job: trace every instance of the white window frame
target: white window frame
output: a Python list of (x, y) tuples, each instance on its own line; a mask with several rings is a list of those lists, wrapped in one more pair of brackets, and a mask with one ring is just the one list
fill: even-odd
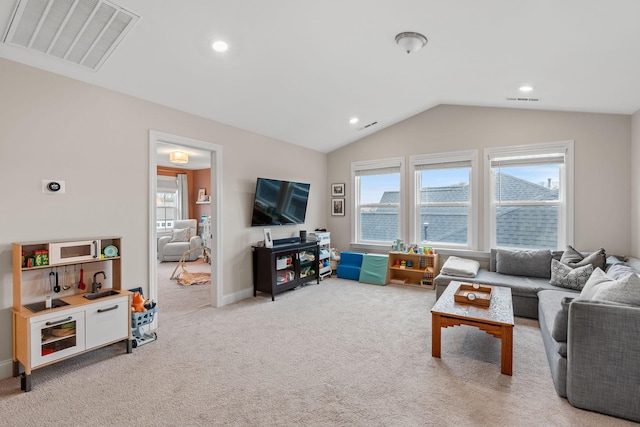
[(353, 247), (378, 249), (381, 247), (390, 247), (391, 241), (365, 241), (360, 238), (360, 193), (359, 182), (356, 178), (359, 171), (373, 171), (377, 169), (382, 170), (392, 168), (400, 168), (398, 212), (398, 238), (402, 239), (406, 229), (404, 216), (405, 198), (405, 157), (393, 158), (374, 160), (351, 162), (351, 194), (353, 194), (351, 205), (351, 243)]
[(558, 236), (557, 249), (561, 249), (573, 243), (574, 233), (574, 140), (532, 144), (518, 146), (489, 148), (484, 150), (485, 216), (485, 250), (497, 248), (496, 217), (495, 188), (491, 168), (491, 160), (498, 158), (523, 157), (529, 156), (533, 157), (542, 155), (563, 154), (565, 158), (560, 171), (558, 214)]
[[(451, 152), (410, 156), (410, 180), (409, 191), (412, 196), (410, 206), (410, 219), (409, 234), (411, 242), (420, 242), (421, 232), (420, 228), (417, 223), (420, 213), (420, 188), (418, 188), (417, 176), (419, 167), (425, 165), (431, 165), (433, 166), (442, 165), (442, 169), (449, 168), (451, 163), (463, 163), (470, 162), (471, 166), (469, 181), (469, 201), (457, 205), (469, 207), (469, 212), (467, 220), (467, 244), (465, 245), (440, 242), (433, 242), (438, 248), (445, 249), (454, 249), (477, 250), (478, 244), (478, 167), (478, 150), (468, 150), (464, 151)], [(453, 206), (449, 203), (442, 206)]]

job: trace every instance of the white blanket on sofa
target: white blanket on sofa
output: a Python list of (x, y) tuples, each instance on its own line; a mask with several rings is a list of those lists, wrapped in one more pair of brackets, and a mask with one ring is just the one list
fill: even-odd
[(447, 275), (451, 276), (470, 277), (468, 278), (475, 277), (478, 271), (480, 266), (479, 262), (474, 260), (461, 258), (453, 256), (449, 256), (441, 269), (441, 273)]

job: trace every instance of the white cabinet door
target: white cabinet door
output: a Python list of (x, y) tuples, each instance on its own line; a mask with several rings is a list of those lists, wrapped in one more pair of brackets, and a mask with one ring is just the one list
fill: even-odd
[(121, 298), (116, 298), (86, 306), (85, 318), (86, 322), (86, 348), (89, 349), (111, 342), (129, 338), (129, 297), (123, 297)]
[(85, 349), (85, 326), (84, 311), (79, 311), (70, 310), (54, 312), (39, 316), (35, 316), (30, 319), (31, 348), (30, 346), (32, 368), (69, 356), (82, 351)]

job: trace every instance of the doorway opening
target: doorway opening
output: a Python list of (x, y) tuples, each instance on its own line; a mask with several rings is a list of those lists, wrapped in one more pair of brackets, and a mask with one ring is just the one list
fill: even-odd
[[(221, 254), (222, 231), (221, 227), (222, 181), (222, 146), (209, 142), (150, 130), (149, 135), (149, 244), (149, 298), (158, 301), (157, 257), (158, 239), (158, 211), (156, 202), (158, 191), (158, 173), (159, 167), (158, 152), (165, 147), (181, 147), (186, 151), (193, 150), (201, 153), (205, 153), (207, 162), (201, 164), (208, 164), (210, 168), (209, 181), (203, 188), (209, 187), (208, 201), (210, 224), (206, 229), (207, 236), (203, 236), (210, 251), (210, 271), (211, 275), (210, 294), (210, 306), (219, 307), (222, 302), (222, 280), (223, 276)], [(167, 225), (166, 216), (164, 221), (160, 221), (166, 231)]]

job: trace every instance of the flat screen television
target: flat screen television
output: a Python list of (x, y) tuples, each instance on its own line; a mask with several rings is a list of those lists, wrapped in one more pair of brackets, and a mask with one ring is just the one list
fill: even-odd
[(298, 224), (303, 224), (305, 220), (310, 184), (272, 179), (258, 178), (257, 180), (252, 215), (251, 226), (268, 226)]

